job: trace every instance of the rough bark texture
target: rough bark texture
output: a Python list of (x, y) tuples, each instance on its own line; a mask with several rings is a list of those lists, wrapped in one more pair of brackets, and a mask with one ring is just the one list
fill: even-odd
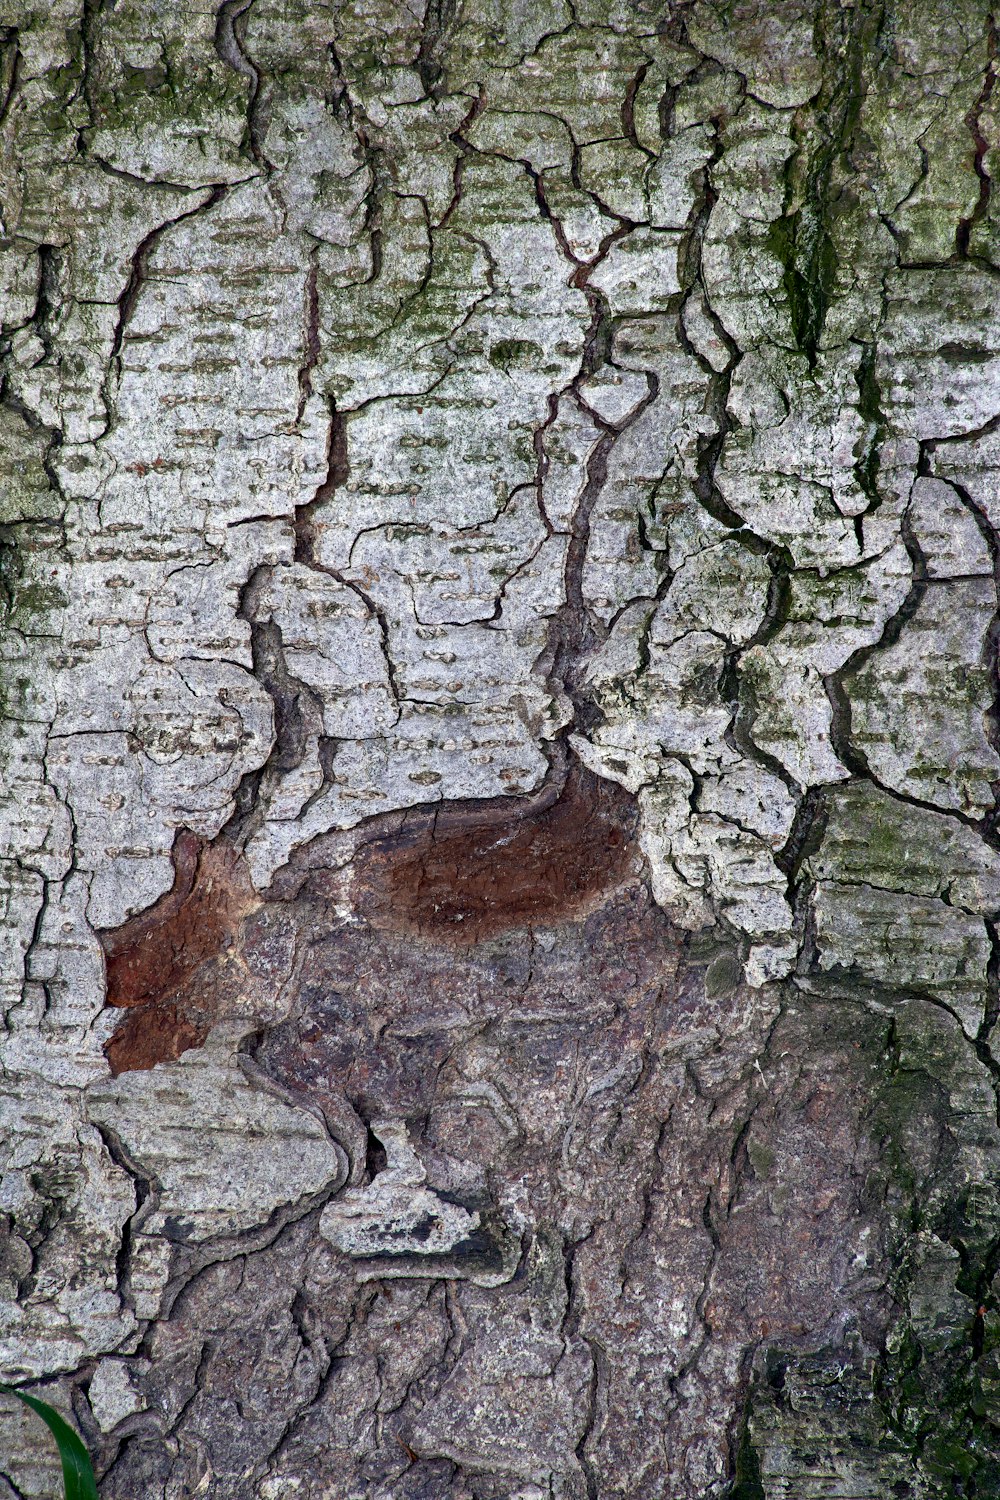
[[(0, 1370), (70, 1413), (94, 1452), (104, 1500), (713, 1500), (895, 1500), (1000, 1494), (1000, 1077), (997, 592), (1000, 551), (1000, 245), (996, 28), (981, 0), (517, 0), (0, 0), (0, 567), (2, 752)], [(56, 1460), (33, 1417), (0, 1405), (0, 1497), (53, 1495)]]

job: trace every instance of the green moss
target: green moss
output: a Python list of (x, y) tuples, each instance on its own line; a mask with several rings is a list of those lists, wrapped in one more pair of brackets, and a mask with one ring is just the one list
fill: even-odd
[(875, 344), (864, 344), (856, 378), (859, 394), (859, 413), (865, 425), (863, 434), (856, 449), (855, 476), (860, 487), (873, 508), (881, 502), (877, 485), (882, 445), (885, 437), (886, 426), (880, 403), (881, 393), (875, 374), (876, 353)]
[(838, 262), (832, 239), (825, 225), (821, 207), (816, 203), (809, 203), (806, 207), (775, 222), (768, 233), (768, 247), (784, 267), (782, 282), (788, 301), (793, 334), (797, 347), (806, 354), (811, 368), (816, 364), (817, 351), (836, 277)]
[(42, 583), (23, 583), (14, 588), (8, 622), (15, 628), (28, 633), (40, 633), (39, 627), (50, 612), (64, 608), (68, 601), (63, 591), (54, 585)]
[[(1000, 1309), (994, 1284), (1000, 1251), (1000, 1201), (991, 1184), (970, 1182), (955, 1190), (949, 1185), (964, 1175), (956, 1167), (956, 1129), (961, 1130), (962, 1112), (955, 1114), (955, 1082), (970, 1072), (965, 1040), (938, 1027), (924, 1034), (911, 1030), (898, 1038), (894, 1026), (886, 1054), (886, 1078), (874, 1092), (871, 1122), (880, 1139), (887, 1197), (896, 1223), (895, 1271), (890, 1283), (900, 1318), (874, 1377), (874, 1393), (886, 1440), (907, 1453), (927, 1497), (982, 1496), (1000, 1493), (1000, 1404), (992, 1399), (990, 1384), (992, 1352), (1000, 1330)], [(986, 1318), (990, 1320), (990, 1343), (985, 1338)]]
[(490, 365), (508, 374), (515, 369), (522, 371), (539, 368), (544, 359), (544, 350), (526, 339), (499, 339), (490, 351)]
[(747, 1144), (747, 1152), (755, 1174), (758, 1178), (763, 1179), (767, 1178), (772, 1170), (775, 1162), (775, 1153), (761, 1142), (751, 1139)]
[(743, 1425), (735, 1461), (735, 1479), (729, 1494), (729, 1500), (766, 1500), (766, 1493), (763, 1486), (759, 1459), (751, 1439), (748, 1419)]
[(122, 71), (122, 94), (147, 94), (155, 92), (168, 82), (168, 70), (162, 62), (151, 66), (139, 67), (124, 64)]
[(979, 1134), (994, 1138), (995, 1108), (991, 1078), (957, 1025), (930, 1006), (901, 1003), (890, 1021), (864, 1016), (848, 1005), (826, 1016), (824, 1036), (838, 1035), (870, 1102), (862, 1125), (877, 1147), (878, 1166), (867, 1182), (866, 1197), (878, 1222), (895, 1309), (884, 1351), (873, 1357), (859, 1341), (812, 1352), (768, 1348), (756, 1366), (738, 1456), (732, 1500), (755, 1500), (777, 1492), (817, 1500), (835, 1474), (848, 1491), (886, 1500), (894, 1496), (939, 1500), (1000, 1495), (1000, 1190), (980, 1176)]
[(23, 561), (11, 528), (0, 526), (0, 615), (7, 615), (13, 606), (17, 588), (23, 572)]
[[(882, 21), (881, 6), (861, 6), (850, 9), (828, 3), (820, 8), (816, 36), (824, 61), (824, 82), (812, 112), (799, 119), (801, 146), (790, 164), (783, 217), (771, 226), (767, 246), (783, 266), (783, 280), (794, 340), (813, 368), (830, 304), (835, 293), (839, 263), (835, 240), (835, 219), (841, 208), (841, 185), (849, 181), (853, 173), (848, 160), (867, 87), (867, 76)], [(842, 161), (847, 169), (837, 176)]]

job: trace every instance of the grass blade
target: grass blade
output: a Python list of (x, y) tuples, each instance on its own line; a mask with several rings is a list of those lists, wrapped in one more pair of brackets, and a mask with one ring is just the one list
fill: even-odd
[(0, 1385), (0, 1391), (14, 1396), (36, 1413), (46, 1424), (55, 1438), (62, 1464), (65, 1495), (65, 1500), (98, 1500), (96, 1483), (89, 1455), (80, 1438), (54, 1408), (37, 1398), (8, 1385)]

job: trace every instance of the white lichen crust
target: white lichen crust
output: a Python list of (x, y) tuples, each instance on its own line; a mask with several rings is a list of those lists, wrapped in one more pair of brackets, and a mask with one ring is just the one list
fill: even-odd
[[(142, 1471), (148, 1496), (307, 1497), (320, 1452), (343, 1453), (344, 1496), (402, 1497), (407, 1462), (430, 1464), (419, 1495), (721, 1497), (755, 1443), (754, 1497), (888, 1495), (923, 1459), (926, 1423), (857, 1458), (847, 1438), (812, 1478), (797, 1457), (816, 1439), (808, 1402), (745, 1406), (770, 1325), (762, 1318), (724, 1344), (725, 1280), (779, 1275), (730, 1261), (718, 1226), (769, 1179), (744, 1142), (770, 1085), (812, 1109), (800, 1069), (769, 1049), (778, 1018), (809, 1057), (804, 1012), (853, 1006), (896, 1070), (934, 1080), (957, 1123), (922, 1179), (990, 1198), (959, 1249), (925, 1227), (892, 1295), (921, 1338), (978, 1319), (966, 1342), (989, 1360), (995, 1304), (998, 1056), (1000, 407), (997, 34), (986, 4), (831, 0), (496, 0), (230, 0), (210, 5), (0, 0), (0, 1000), (0, 1376), (37, 1382), (84, 1421), (116, 1497)], [(287, 957), (271, 1009), (234, 1008), (201, 1049), (112, 1079), (105, 1050), (122, 1012), (107, 1008), (106, 935), (172, 890), (179, 834), (233, 845), (259, 904), (321, 840), (470, 803), (524, 808), (562, 784), (571, 761), (635, 798), (642, 883), (740, 1016), (663, 1041), (655, 1060), (554, 1061), (542, 1089), (554, 1178), (583, 1194), (585, 1147), (607, 1164), (642, 1148), (657, 1166), (618, 1225), (620, 1263), (599, 1247), (599, 1205), (558, 1216), (500, 1169), (432, 1185), (404, 1118), (367, 1120), (347, 1089), (316, 1108), (248, 1062), (255, 1037), (295, 1016), (300, 953)], [(267, 1351), (297, 1402), (256, 1450), (217, 1461), (209, 1437), (179, 1438), (187, 1401), (214, 1388), (196, 1359), (172, 1394), (150, 1395), (180, 1321), (242, 1297), (275, 1245), (320, 1285), (338, 1255), (369, 1300), (391, 1282), (417, 1357), (406, 1379), (363, 1340), (358, 1302), (321, 1339), (295, 1305), (296, 1354)], [(437, 1062), (475, 1151), (533, 1139), (528, 1084), (511, 1103), (490, 1026), (457, 994), (440, 1025), (455, 1047)], [(836, 1295), (890, 1299), (889, 1250), (869, 1251), (856, 1197), (818, 1206), (846, 1225)], [(0, 1448), (24, 1498), (45, 1494), (53, 1479), (20, 1409), (2, 1406)], [(700, 1159), (669, 1144), (699, 1109), (733, 1136), (702, 1212)], [(667, 1372), (621, 1394), (597, 1326)], [(621, 1124), (659, 1067), (669, 1071), (652, 1134)], [(797, 1213), (813, 1187), (790, 1165), (766, 1211)], [(174, 1457), (114, 1469), (120, 1445), (157, 1435)], [(1000, 1372), (977, 1373), (976, 1411), (999, 1421)], [(538, 1032), (580, 1021), (556, 983)], [(613, 1434), (623, 1411), (655, 1434), (627, 1454)], [(379, 1039), (433, 1027), (388, 1007)], [(363, 1470), (388, 1431), (399, 1472)], [(487, 1295), (524, 1280), (535, 1311)], [(656, 1262), (655, 1235), (675, 1235), (676, 1271)], [(846, 1394), (839, 1420), (847, 1433), (869, 1395)], [(355, 921), (345, 876), (332, 925)], [(865, 1142), (891, 1135), (857, 1104)], [(863, 1147), (844, 1175), (876, 1173)], [(878, 1212), (906, 1218), (890, 1185)]]

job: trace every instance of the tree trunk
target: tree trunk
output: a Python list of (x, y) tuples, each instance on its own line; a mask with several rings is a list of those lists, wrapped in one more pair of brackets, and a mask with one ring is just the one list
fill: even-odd
[[(218, 10), (174, 0), (1, 0), (3, 366), (0, 517), (4, 1035), (0, 1149), (0, 1374), (60, 1405), (91, 1446), (104, 1500), (722, 1500), (877, 1500), (1000, 1493), (1000, 1146), (997, 580), (1000, 555), (1000, 234), (996, 30), (982, 0), (226, 0)], [(0, 1410), (0, 1498), (52, 1496), (57, 1473), (44, 1428), (9, 1399)]]

